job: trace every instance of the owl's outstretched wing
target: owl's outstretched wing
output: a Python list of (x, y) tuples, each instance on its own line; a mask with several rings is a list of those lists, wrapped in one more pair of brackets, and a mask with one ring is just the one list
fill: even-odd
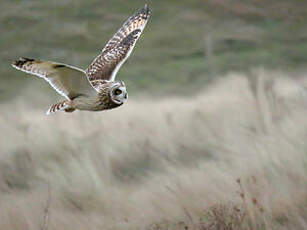
[(32, 74), (45, 79), (57, 92), (68, 99), (72, 99), (78, 96), (83, 94), (87, 95), (96, 92), (91, 86), (87, 79), (84, 71), (76, 67), (70, 66), (65, 64), (48, 61), (44, 61), (36, 60), (28, 58), (21, 58), (13, 62), (12, 66), (17, 69), (23, 71), (27, 73)]
[(141, 34), (144, 29), (149, 17), (150, 13), (149, 9), (146, 4), (145, 7), (139, 11), (129, 18), (117, 32), (109, 41), (102, 51), (100, 55), (95, 58), (86, 71), (86, 74), (92, 86), (98, 90), (97, 87), (102, 81), (106, 80), (110, 81), (114, 81), (116, 75), (118, 71), (121, 66), (126, 60), (130, 55), (135, 45)]

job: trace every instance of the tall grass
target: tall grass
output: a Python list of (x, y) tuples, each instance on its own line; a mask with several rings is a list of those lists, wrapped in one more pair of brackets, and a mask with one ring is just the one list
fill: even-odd
[[(247, 229), (307, 229), (307, 173), (307, 115), (306, 78), (295, 79), (283, 73), (255, 70), (248, 76), (238, 73), (233, 73), (217, 80), (196, 95), (188, 98), (172, 97), (157, 100), (153, 98), (130, 98), (128, 103), (118, 109), (99, 113), (75, 112), (71, 114), (59, 113), (53, 116), (45, 116), (42, 103), (47, 101), (35, 95), (36, 99), (31, 101), (32, 88), (9, 103), (1, 104), (0, 127), (1, 131), (0, 146), (0, 190), (1, 196), (0, 229), (42, 229), (45, 210), (49, 201), (47, 230), (74, 229)], [(48, 98), (47, 94), (40, 97)]]

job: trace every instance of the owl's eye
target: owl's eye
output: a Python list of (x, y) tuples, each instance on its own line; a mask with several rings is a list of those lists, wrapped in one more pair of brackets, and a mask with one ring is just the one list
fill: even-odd
[(122, 92), (122, 90), (118, 89), (117, 88), (114, 92), (115, 95), (120, 95)]

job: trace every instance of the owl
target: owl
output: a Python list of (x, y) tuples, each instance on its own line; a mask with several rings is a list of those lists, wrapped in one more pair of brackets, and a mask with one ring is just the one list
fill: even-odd
[(63, 101), (52, 105), (45, 114), (55, 113), (59, 111), (72, 112), (76, 110), (101, 111), (118, 107), (124, 104), (128, 98), (128, 94), (124, 81), (115, 81), (116, 74), (122, 65), (130, 55), (136, 43), (144, 29), (149, 18), (150, 12), (146, 4), (145, 7), (137, 12), (126, 21), (123, 25), (108, 42), (101, 52), (93, 61), (85, 71), (79, 68), (64, 64), (55, 62), (36, 60), (28, 58), (21, 58), (12, 63), (13, 67), (24, 72), (35, 75), (44, 79), (60, 94), (67, 99)]

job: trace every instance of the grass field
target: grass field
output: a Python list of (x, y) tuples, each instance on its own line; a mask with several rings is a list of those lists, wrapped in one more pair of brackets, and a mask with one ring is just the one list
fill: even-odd
[(252, 72), (253, 80), (243, 74), (229, 74), (216, 81), (193, 97), (171, 97), (158, 101), (152, 99), (132, 100), (116, 111), (97, 113), (78, 112), (51, 116), (45, 116), (41, 108), (28, 108), (29, 101), (21, 97), (12, 102), (1, 105), (0, 129), (2, 133), (1, 142), (0, 180), (1, 202), (0, 229), (39, 229), (43, 224), (46, 206), (48, 211), (48, 229), (185, 229), (232, 229), (307, 229), (306, 149), (307, 111), (306, 78), (294, 79), (280, 72), (268, 72), (260, 69)]
[(307, 230), (307, 113), (306, 38), (307, 2), (299, 0), (181, 0), (153, 0), (147, 2), (152, 10), (152, 16), (131, 57), (119, 72), (118, 79), (125, 80), (129, 94), (129, 101), (118, 109), (99, 113), (89, 112), (60, 113), (46, 117), (45, 111), (60, 98), (44, 81), (17, 71), (10, 66), (11, 62), (21, 56), (62, 62), (86, 68), (106, 42), (130, 14), (144, 5), (145, 1), (137, 0), (88, 1), (74, 0), (37, 1), (32, 0), (1, 0), (0, 29), (0, 187), (0, 229), (19, 230), (137, 230)]

